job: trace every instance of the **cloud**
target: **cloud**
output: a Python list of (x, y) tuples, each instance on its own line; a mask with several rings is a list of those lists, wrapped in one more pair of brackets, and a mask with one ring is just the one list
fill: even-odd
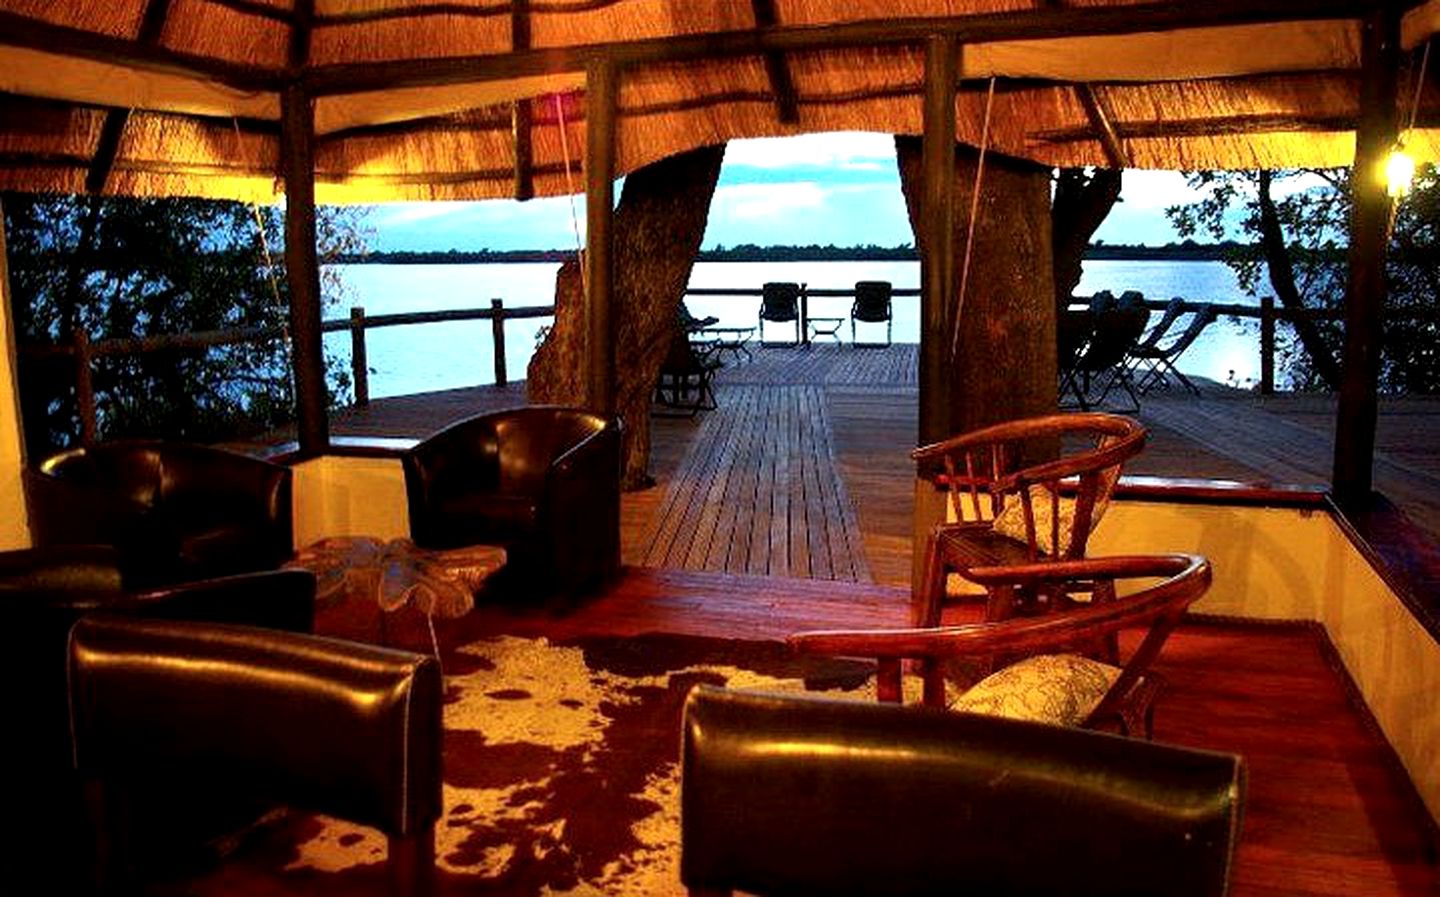
[(729, 141), (725, 158), (725, 168), (746, 168), (765, 169), (818, 167), (873, 171), (893, 171), (895, 154), (893, 137), (888, 134), (861, 132), (834, 132), (830, 133), (808, 134), (785, 138), (766, 138)]
[(808, 181), (761, 184), (737, 184), (717, 187), (710, 213), (711, 220), (722, 216), (737, 220), (767, 219), (822, 207), (826, 201), (828, 191), (819, 184)]

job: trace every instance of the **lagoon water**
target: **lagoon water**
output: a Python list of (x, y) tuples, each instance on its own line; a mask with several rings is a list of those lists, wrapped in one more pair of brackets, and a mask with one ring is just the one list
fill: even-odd
[[(491, 298), (501, 298), (507, 307), (550, 305), (553, 300), (553, 282), (559, 263), (452, 265), (349, 265), (337, 267), (343, 287), (342, 305), (327, 311), (327, 318), (347, 316), (349, 305), (363, 306), (367, 315), (433, 310), (489, 307)], [(455, 388), (493, 382), (493, 352), (489, 320), (370, 329), (366, 335), (371, 397), (375, 398)], [(1077, 295), (1087, 295), (1106, 288), (1116, 294), (1132, 288), (1155, 300), (1179, 296), (1198, 301), (1258, 304), (1241, 292), (1231, 271), (1222, 262), (1126, 261), (1087, 261)], [(753, 262), (697, 263), (690, 284), (692, 288), (757, 288), (766, 281), (800, 281), (813, 288), (851, 289), (857, 280), (888, 280), (897, 287), (919, 286), (919, 262)], [(1259, 373), (1258, 325), (1252, 320), (1223, 319), (1211, 325), (1184, 355), (1179, 366), (1186, 372), (1242, 386), (1253, 385)], [(696, 317), (716, 316), (722, 326), (754, 326), (757, 319), (758, 297), (688, 297), (687, 306)], [(512, 320), (506, 324), (506, 361), (510, 379), (522, 379), (539, 331), (548, 318)], [(897, 297), (893, 302), (895, 341), (917, 342), (919, 334), (918, 297)], [(810, 315), (848, 318), (850, 298), (811, 298)], [(343, 332), (325, 335), (326, 354), (349, 366), (350, 336)], [(849, 340), (848, 321), (840, 333)]]

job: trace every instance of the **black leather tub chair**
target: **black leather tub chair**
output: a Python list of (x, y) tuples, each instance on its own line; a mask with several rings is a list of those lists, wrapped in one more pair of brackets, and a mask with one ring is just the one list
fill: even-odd
[(61, 452), (25, 472), (32, 535), (36, 545), (107, 544), (117, 548), (128, 579), (134, 584), (157, 585), (278, 568), (293, 553), (292, 476), (287, 467), (230, 451), (194, 444), (136, 440), (112, 442)]
[(1226, 893), (1242, 809), (1245, 770), (1239, 757), (1142, 742), (1099, 733), (973, 715), (836, 700), (736, 692), (699, 685), (687, 699), (683, 728), (681, 878), (692, 894), (831, 895), (851, 897), (962, 894), (1092, 897), (1217, 897)]
[(25, 866), (50, 869), (58, 877), (83, 875), (84, 854), (77, 854), (81, 811), (72, 764), (66, 676), (66, 648), (69, 632), (78, 619), (92, 612), (181, 619), (213, 623), (240, 623), (308, 633), (313, 626), (315, 578), (304, 570), (267, 571), (143, 590), (130, 590), (119, 565), (119, 552), (111, 546), (61, 546), (0, 552), (0, 607), (11, 635), (2, 665), (5, 681), (16, 684), (9, 709), (7, 743), (17, 770), (22, 768), (30, 786), (17, 791), (16, 819), (28, 820), (6, 844), (11, 858)]
[(552, 406), (529, 406), (475, 416), (455, 423), (419, 443), (402, 456), (412, 540), (424, 548), (445, 549), (477, 544), (495, 544), (507, 549), (509, 560), (499, 580), (503, 589), (518, 594), (579, 593), (600, 585), (618, 571), (620, 563), (621, 424), (618, 418), (607, 418), (581, 409)]
[(388, 839), (393, 894), (430, 894), (434, 870), (434, 825), (441, 812), (442, 683), (437, 661), (433, 657), (340, 640), (255, 628), (92, 615), (75, 625), (68, 648), (75, 765), (86, 786), (97, 836), (98, 877), (100, 884), (130, 883), (133, 833), (129, 828), (158, 783), (188, 787), (189, 804), (202, 805), (227, 792), (323, 813), (382, 830)]

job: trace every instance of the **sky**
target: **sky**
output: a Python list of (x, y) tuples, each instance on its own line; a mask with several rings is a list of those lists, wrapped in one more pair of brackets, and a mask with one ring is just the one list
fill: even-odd
[[(731, 141), (727, 150), (702, 247), (793, 244), (897, 246), (914, 242), (901, 192), (892, 138), (889, 134), (835, 133), (784, 138)], [(374, 207), (369, 219), (376, 232), (376, 250), (567, 249), (584, 239), (584, 197), (510, 201), (387, 204)], [(1195, 199), (1180, 173), (1172, 172), (1126, 171), (1120, 201), (1094, 237), (1107, 243), (1165, 244), (1180, 239), (1164, 216), (1165, 207)]]

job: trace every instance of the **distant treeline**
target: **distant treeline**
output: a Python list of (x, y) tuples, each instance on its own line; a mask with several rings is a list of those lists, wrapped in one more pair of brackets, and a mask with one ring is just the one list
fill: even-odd
[[(700, 251), (696, 260), (707, 262), (842, 261), (912, 261), (918, 259), (917, 250), (910, 244), (888, 247), (871, 245), (846, 247), (810, 245), (757, 246), (751, 243), (731, 247), (720, 246)], [(377, 251), (359, 255), (343, 255), (335, 260), (344, 263), (411, 264), (474, 264), (560, 262), (574, 257), (574, 250), (464, 250), (451, 249), (442, 251)], [(1220, 260), (1239, 247), (1231, 241), (1202, 245), (1186, 239), (1183, 243), (1154, 246), (1097, 243), (1088, 247), (1085, 258), (1101, 260), (1178, 260), (1195, 261)]]

